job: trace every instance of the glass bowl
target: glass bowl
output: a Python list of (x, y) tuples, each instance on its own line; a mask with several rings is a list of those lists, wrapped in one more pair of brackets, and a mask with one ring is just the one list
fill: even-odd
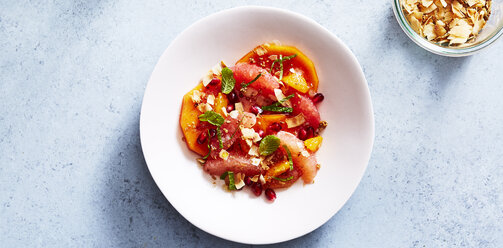
[(400, 3), (400, 0), (393, 0), (394, 5), (393, 8), (394, 13), (397, 20), (403, 30), (411, 40), (421, 47), (433, 53), (444, 56), (457, 57), (471, 55), (487, 47), (495, 42), (503, 33), (503, 0), (492, 0), (491, 14), (487, 23), (473, 42), (460, 47), (448, 47), (442, 46), (427, 40), (414, 31), (407, 20)]

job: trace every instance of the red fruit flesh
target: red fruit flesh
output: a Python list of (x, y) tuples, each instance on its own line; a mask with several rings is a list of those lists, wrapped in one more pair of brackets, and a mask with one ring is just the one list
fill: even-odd
[(287, 188), (291, 186), (293, 184), (300, 178), (301, 174), (302, 173), (298, 171), (295, 169), (291, 171), (288, 171), (280, 176), (278, 177), (281, 178), (292, 178), (291, 180), (285, 181), (276, 180), (274, 179), (267, 183), (269, 184), (265, 185), (269, 188), (275, 189), (280, 188)]
[(220, 83), (220, 79), (218, 78), (213, 78), (210, 82), (209, 84), (213, 86), (214, 86)]
[(244, 63), (240, 63), (230, 68), (233, 71), (233, 75), (236, 80), (236, 84), (237, 88), (241, 88), (241, 83), (247, 83), (253, 80), (257, 75), (262, 74), (257, 80), (247, 87), (253, 88), (262, 92), (262, 94), (271, 98), (275, 98), (274, 89), (280, 88), (278, 81), (266, 70), (258, 66), (252, 64)]
[[(235, 119), (229, 116), (225, 119), (224, 123), (220, 128), (221, 135), (223, 147), (223, 149), (227, 149), (233, 145), (235, 141), (241, 137), (241, 133), (238, 129), (238, 124), (240, 119), (242, 115), (240, 115)], [(220, 145), (218, 139), (218, 135), (216, 135), (216, 131), (214, 131), (215, 135), (211, 135), (212, 138), (210, 143), (212, 148), (211, 155), (212, 158), (217, 158), (220, 151)]]
[(296, 96), (289, 100), (292, 104), (293, 111), (293, 115), (297, 115), (301, 113), (305, 116), (304, 117), (309, 124), (310, 125), (314, 127), (318, 127), (321, 119), (317, 108), (314, 104), (312, 100), (306, 96), (296, 94), (294, 95)]
[(280, 131), (276, 135), (280, 140), (282, 145), (286, 145), (291, 153), (293, 162), (296, 167), (302, 172), (302, 178), (305, 183), (312, 183), (317, 172), (317, 163), (316, 158), (305, 149), (304, 142), (299, 139), (294, 135), (288, 132)]
[(259, 174), (262, 172), (260, 168), (251, 164), (249, 157), (239, 155), (231, 153), (230, 154), (227, 160), (220, 159), (211, 159), (207, 160), (204, 166), (205, 171), (212, 175), (219, 176), (227, 171), (231, 171), (235, 173), (243, 173), (247, 176), (253, 176)]

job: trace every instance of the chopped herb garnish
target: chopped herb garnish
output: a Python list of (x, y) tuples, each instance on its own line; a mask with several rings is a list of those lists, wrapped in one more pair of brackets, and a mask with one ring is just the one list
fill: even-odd
[(283, 147), (286, 151), (287, 152), (288, 160), (290, 167), (290, 171), (293, 170), (293, 163), (292, 156), (290, 151), (286, 145), (283, 145)]
[(282, 104), (295, 96), (295, 94), (290, 94), (292, 95), (287, 96), (284, 98), (280, 100), (279, 101), (279, 102), (277, 103)]
[(289, 60), (297, 56), (297, 54), (293, 54), (295, 55), (292, 55), (284, 57), (281, 55), (280, 54), (279, 58), (274, 61), (273, 62), (271, 66), (270, 72), (272, 75), (272, 71), (273, 69), (275, 64), (278, 63), (280, 67), (280, 75), (279, 80), (282, 80), (283, 74), (283, 62), (287, 60)]
[(257, 80), (262, 76), (262, 73), (261, 73), (257, 75), (253, 80), (248, 83), (244, 84), (246, 83), (242, 83), (241, 86), (242, 88), (246, 88), (247, 87), (251, 84), (253, 83)]
[(232, 139), (235, 135), (239, 129), (239, 127), (244, 118), (244, 116), (238, 123), (238, 124), (234, 132), (231, 136), (229, 140), (233, 140)]
[(208, 129), (208, 139), (207, 137), (208, 143), (208, 147), (209, 151), (207, 155), (205, 155), (202, 159), (206, 160), (209, 156), (211, 153), (211, 149), (210, 142), (211, 138), (210, 140), (211, 135), (210, 137), (210, 132)]
[(220, 128), (221, 127), (217, 127), (217, 136), (219, 143), (220, 150), (221, 149), (223, 149), (222, 134)]
[(272, 177), (273, 179), (278, 180), (284, 182), (289, 181), (293, 179), (293, 176), (289, 176), (291, 177), (285, 178)]
[(279, 112), (293, 112), (293, 108), (289, 107), (284, 107), (280, 104), (282, 104), (295, 96), (295, 94), (292, 94), (284, 98), (279, 101), (272, 104), (268, 106), (264, 106), (263, 105), (262, 110), (266, 111)]
[(277, 150), (280, 145), (280, 139), (273, 135), (268, 135), (262, 139), (260, 144), (259, 147), (259, 151), (260, 155), (265, 156), (271, 155), (273, 153)]
[(220, 179), (222, 180), (226, 179), (224, 178), (227, 177), (227, 176), (229, 172), (230, 171), (228, 171), (224, 172), (222, 175), (221, 173)]
[(225, 179), (228, 175), (229, 181), (228, 189), (231, 190), (235, 190), (237, 189), (235, 185), (234, 178), (234, 173), (230, 171), (226, 171), (228, 172), (224, 172), (220, 177), (221, 180), (225, 180)]
[(228, 94), (234, 89), (236, 81), (234, 77), (233, 76), (233, 71), (227, 67), (226, 67), (222, 69), (221, 74), (222, 72), (222, 77), (221, 92), (225, 94)]
[(224, 118), (219, 114), (213, 111), (207, 111), (203, 114), (199, 115), (199, 120), (202, 121), (206, 121), (213, 125), (220, 127), (224, 122)]
[(271, 106), (266, 106), (262, 107), (262, 110), (266, 111), (277, 112), (286, 112), (290, 113), (294, 111), (293, 110), (291, 107), (287, 107), (277, 106), (269, 105)]

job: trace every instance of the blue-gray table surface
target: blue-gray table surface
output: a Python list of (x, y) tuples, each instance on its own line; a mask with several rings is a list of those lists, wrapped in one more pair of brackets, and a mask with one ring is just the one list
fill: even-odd
[(154, 1), (23, 1), (1, 0), (0, 5), (0, 247), (193, 247), (246, 246), (221, 239), (201, 231), (183, 218), (162, 195), (149, 174), (142, 153), (139, 138), (139, 116), (142, 98), (149, 77), (161, 53), (181, 31), (200, 18), (230, 7), (248, 4), (268, 5), (289, 9), (314, 19), (342, 39), (356, 55), (367, 77), (375, 113), (376, 134), (374, 148), (368, 168), (358, 188), (343, 208), (327, 223), (310, 234), (277, 246), (284, 247), (503, 247), (503, 62), (503, 40), (474, 56), (462, 58), (439, 57), (421, 49), (406, 37), (395, 20), (390, 1), (302, 1), (298, 0), (254, 1)]

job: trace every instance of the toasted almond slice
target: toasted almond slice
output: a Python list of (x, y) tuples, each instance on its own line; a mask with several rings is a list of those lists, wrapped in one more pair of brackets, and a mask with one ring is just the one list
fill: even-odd
[(427, 14), (432, 12), (437, 9), (437, 6), (433, 4), (432, 3), (429, 7), (425, 8), (419, 8), (421, 9), (423, 13)]
[(417, 20), (414, 16), (410, 16), (410, 24), (413, 30), (418, 33), (421, 34), (422, 32), (422, 26), (418, 19)]
[(430, 39), (430, 41), (436, 38), (437, 35), (436, 35), (434, 31), (435, 27), (436, 26), (432, 23), (430, 23), (424, 26), (424, 34), (429, 41)]
[(444, 29), (445, 23), (444, 25), (441, 21), (437, 21), (437, 22), (434, 28), (434, 32), (437, 37), (440, 37), (446, 34), (447, 32), (445, 28)]
[(433, 0), (422, 0), (421, 2), (423, 6), (427, 8), (431, 6), (433, 4)]

